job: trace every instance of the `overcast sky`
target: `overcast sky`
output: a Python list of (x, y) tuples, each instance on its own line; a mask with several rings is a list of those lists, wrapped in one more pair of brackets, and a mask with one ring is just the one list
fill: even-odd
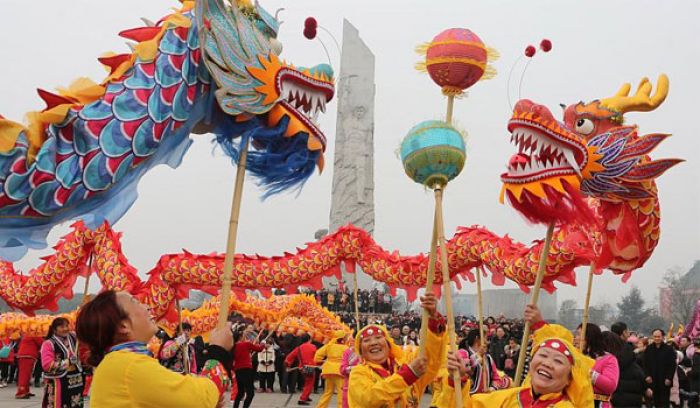
[[(447, 27), (469, 28), (503, 55), (495, 64), (500, 74), (494, 79), (476, 84), (467, 98), (456, 102), (455, 119), (469, 133), (467, 164), (461, 176), (448, 185), (445, 200), (446, 236), (451, 236), (457, 226), (478, 224), (526, 242), (544, 237), (545, 228), (528, 226), (514, 210), (498, 203), (499, 177), (513, 151), (505, 125), (511, 113), (506, 96), (508, 71), (527, 44), (537, 45), (543, 37), (553, 40), (553, 52), (535, 57), (524, 80), (521, 95), (546, 105), (556, 113), (558, 105), (611, 96), (623, 82), (637, 83), (641, 77), (668, 73), (671, 85), (667, 101), (655, 112), (626, 114), (627, 122), (639, 124), (641, 133), (662, 132), (674, 134), (653, 153), (654, 158), (681, 157), (688, 161), (671, 169), (658, 180), (662, 212), (662, 235), (657, 249), (644, 268), (635, 272), (629, 283), (638, 285), (649, 300), (655, 298), (662, 273), (675, 265), (687, 270), (700, 256), (700, 160), (700, 138), (698, 129), (700, 49), (696, 21), (700, 8), (698, 1), (408, 1), (404, 0), (356, 1), (260, 0), (271, 13), (283, 6), (280, 39), (284, 45), (283, 57), (299, 66), (328, 62), (320, 44), (302, 37), (303, 20), (311, 14), (341, 41), (343, 17), (352, 22), (376, 56), (375, 171), (376, 240), (386, 248), (411, 255), (429, 248), (433, 203), (432, 194), (407, 179), (395, 153), (406, 132), (419, 121), (444, 117), (445, 101), (428, 76), (413, 70), (418, 58), (413, 49)], [(63, 87), (81, 75), (100, 81), (106, 75), (95, 57), (106, 51), (126, 52), (118, 31), (141, 25), (139, 16), (157, 20), (179, 3), (172, 0), (136, 1), (73, 0), (69, 2), (41, 0), (0, 0), (2, 7), (0, 83), (0, 114), (21, 121), (25, 112), (44, 107), (33, 89)], [(123, 251), (144, 278), (162, 254), (187, 250), (197, 253), (224, 251), (235, 169), (220, 152), (212, 152), (211, 136), (192, 136), (195, 142), (179, 169), (157, 168), (141, 179), (138, 202), (114, 228), (124, 232)], [(246, 181), (237, 252), (277, 255), (313, 240), (315, 230), (328, 227), (332, 172), (330, 165), (323, 174), (313, 176), (299, 196), (286, 194), (261, 203), (260, 194), (250, 179)], [(616, 302), (629, 289), (608, 272), (595, 280), (593, 302)], [(559, 300), (574, 298), (583, 303), (587, 267), (577, 271), (578, 289), (560, 284)], [(326, 163), (332, 163), (336, 105), (334, 100), (321, 123), (330, 141)], [(48, 250), (31, 252), (17, 265), (25, 271), (36, 266)], [(319, 31), (331, 54), (334, 67), (339, 72), (339, 54), (329, 36)], [(63, 225), (49, 234), (50, 245), (70, 229)]]

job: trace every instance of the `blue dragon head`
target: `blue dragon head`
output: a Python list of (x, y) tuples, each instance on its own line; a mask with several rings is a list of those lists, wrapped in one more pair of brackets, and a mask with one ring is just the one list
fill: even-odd
[(310, 68), (295, 67), (280, 60), (282, 46), (277, 38), (279, 20), (256, 4), (247, 1), (203, 0), (197, 2), (197, 14), (202, 57), (216, 87), (214, 94), (221, 112), (231, 120), (224, 122), (228, 128), (216, 130), (217, 138), (227, 152), (237, 161), (241, 146), (232, 143), (231, 135), (251, 135), (253, 148), (248, 153), (248, 169), (259, 178), (269, 194), (284, 190), (291, 186), (300, 186), (313, 172), (316, 165), (322, 171), (327, 140), (317, 123), (318, 114), (326, 111), (326, 104), (334, 97), (334, 80), (332, 67), (324, 63)]

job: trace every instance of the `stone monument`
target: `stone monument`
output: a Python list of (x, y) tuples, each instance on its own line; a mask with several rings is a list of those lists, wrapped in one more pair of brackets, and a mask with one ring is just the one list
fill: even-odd
[[(360, 37), (357, 29), (348, 21), (344, 19), (340, 72), (338, 83), (338, 101), (330, 217), (329, 230), (333, 232), (343, 225), (352, 224), (363, 229), (372, 234), (374, 229), (374, 194), (373, 165), (374, 99), (375, 95), (374, 72), (374, 55)], [(367, 287), (370, 283), (369, 277), (359, 274), (360, 287)], [(347, 284), (352, 288), (352, 276), (344, 272), (343, 277)]]

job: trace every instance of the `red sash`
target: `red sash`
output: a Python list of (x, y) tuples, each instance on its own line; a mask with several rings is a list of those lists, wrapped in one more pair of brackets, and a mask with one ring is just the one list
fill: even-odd
[(535, 400), (529, 388), (525, 388), (519, 392), (518, 397), (519, 406), (523, 408), (549, 408), (554, 407), (557, 403), (566, 399), (566, 396), (563, 394), (557, 398), (548, 400)]
[(387, 364), (391, 369), (391, 371), (386, 369), (383, 367), (378, 367), (374, 364), (370, 364), (369, 367), (382, 378), (386, 378), (393, 374), (394, 372), (393, 368), (395, 367), (395, 363), (393, 359), (390, 358), (387, 362), (389, 364)]

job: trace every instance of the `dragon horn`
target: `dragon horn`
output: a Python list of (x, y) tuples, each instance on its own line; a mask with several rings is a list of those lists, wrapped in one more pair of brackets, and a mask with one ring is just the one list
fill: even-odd
[(668, 78), (665, 74), (661, 74), (658, 79), (656, 91), (652, 97), (651, 92), (653, 87), (648, 78), (643, 78), (640, 83), (634, 96), (628, 96), (632, 86), (628, 83), (625, 83), (614, 96), (607, 98), (601, 100), (601, 105), (620, 114), (633, 111), (642, 112), (652, 111), (662, 104), (668, 94), (669, 86), (669, 82)]

